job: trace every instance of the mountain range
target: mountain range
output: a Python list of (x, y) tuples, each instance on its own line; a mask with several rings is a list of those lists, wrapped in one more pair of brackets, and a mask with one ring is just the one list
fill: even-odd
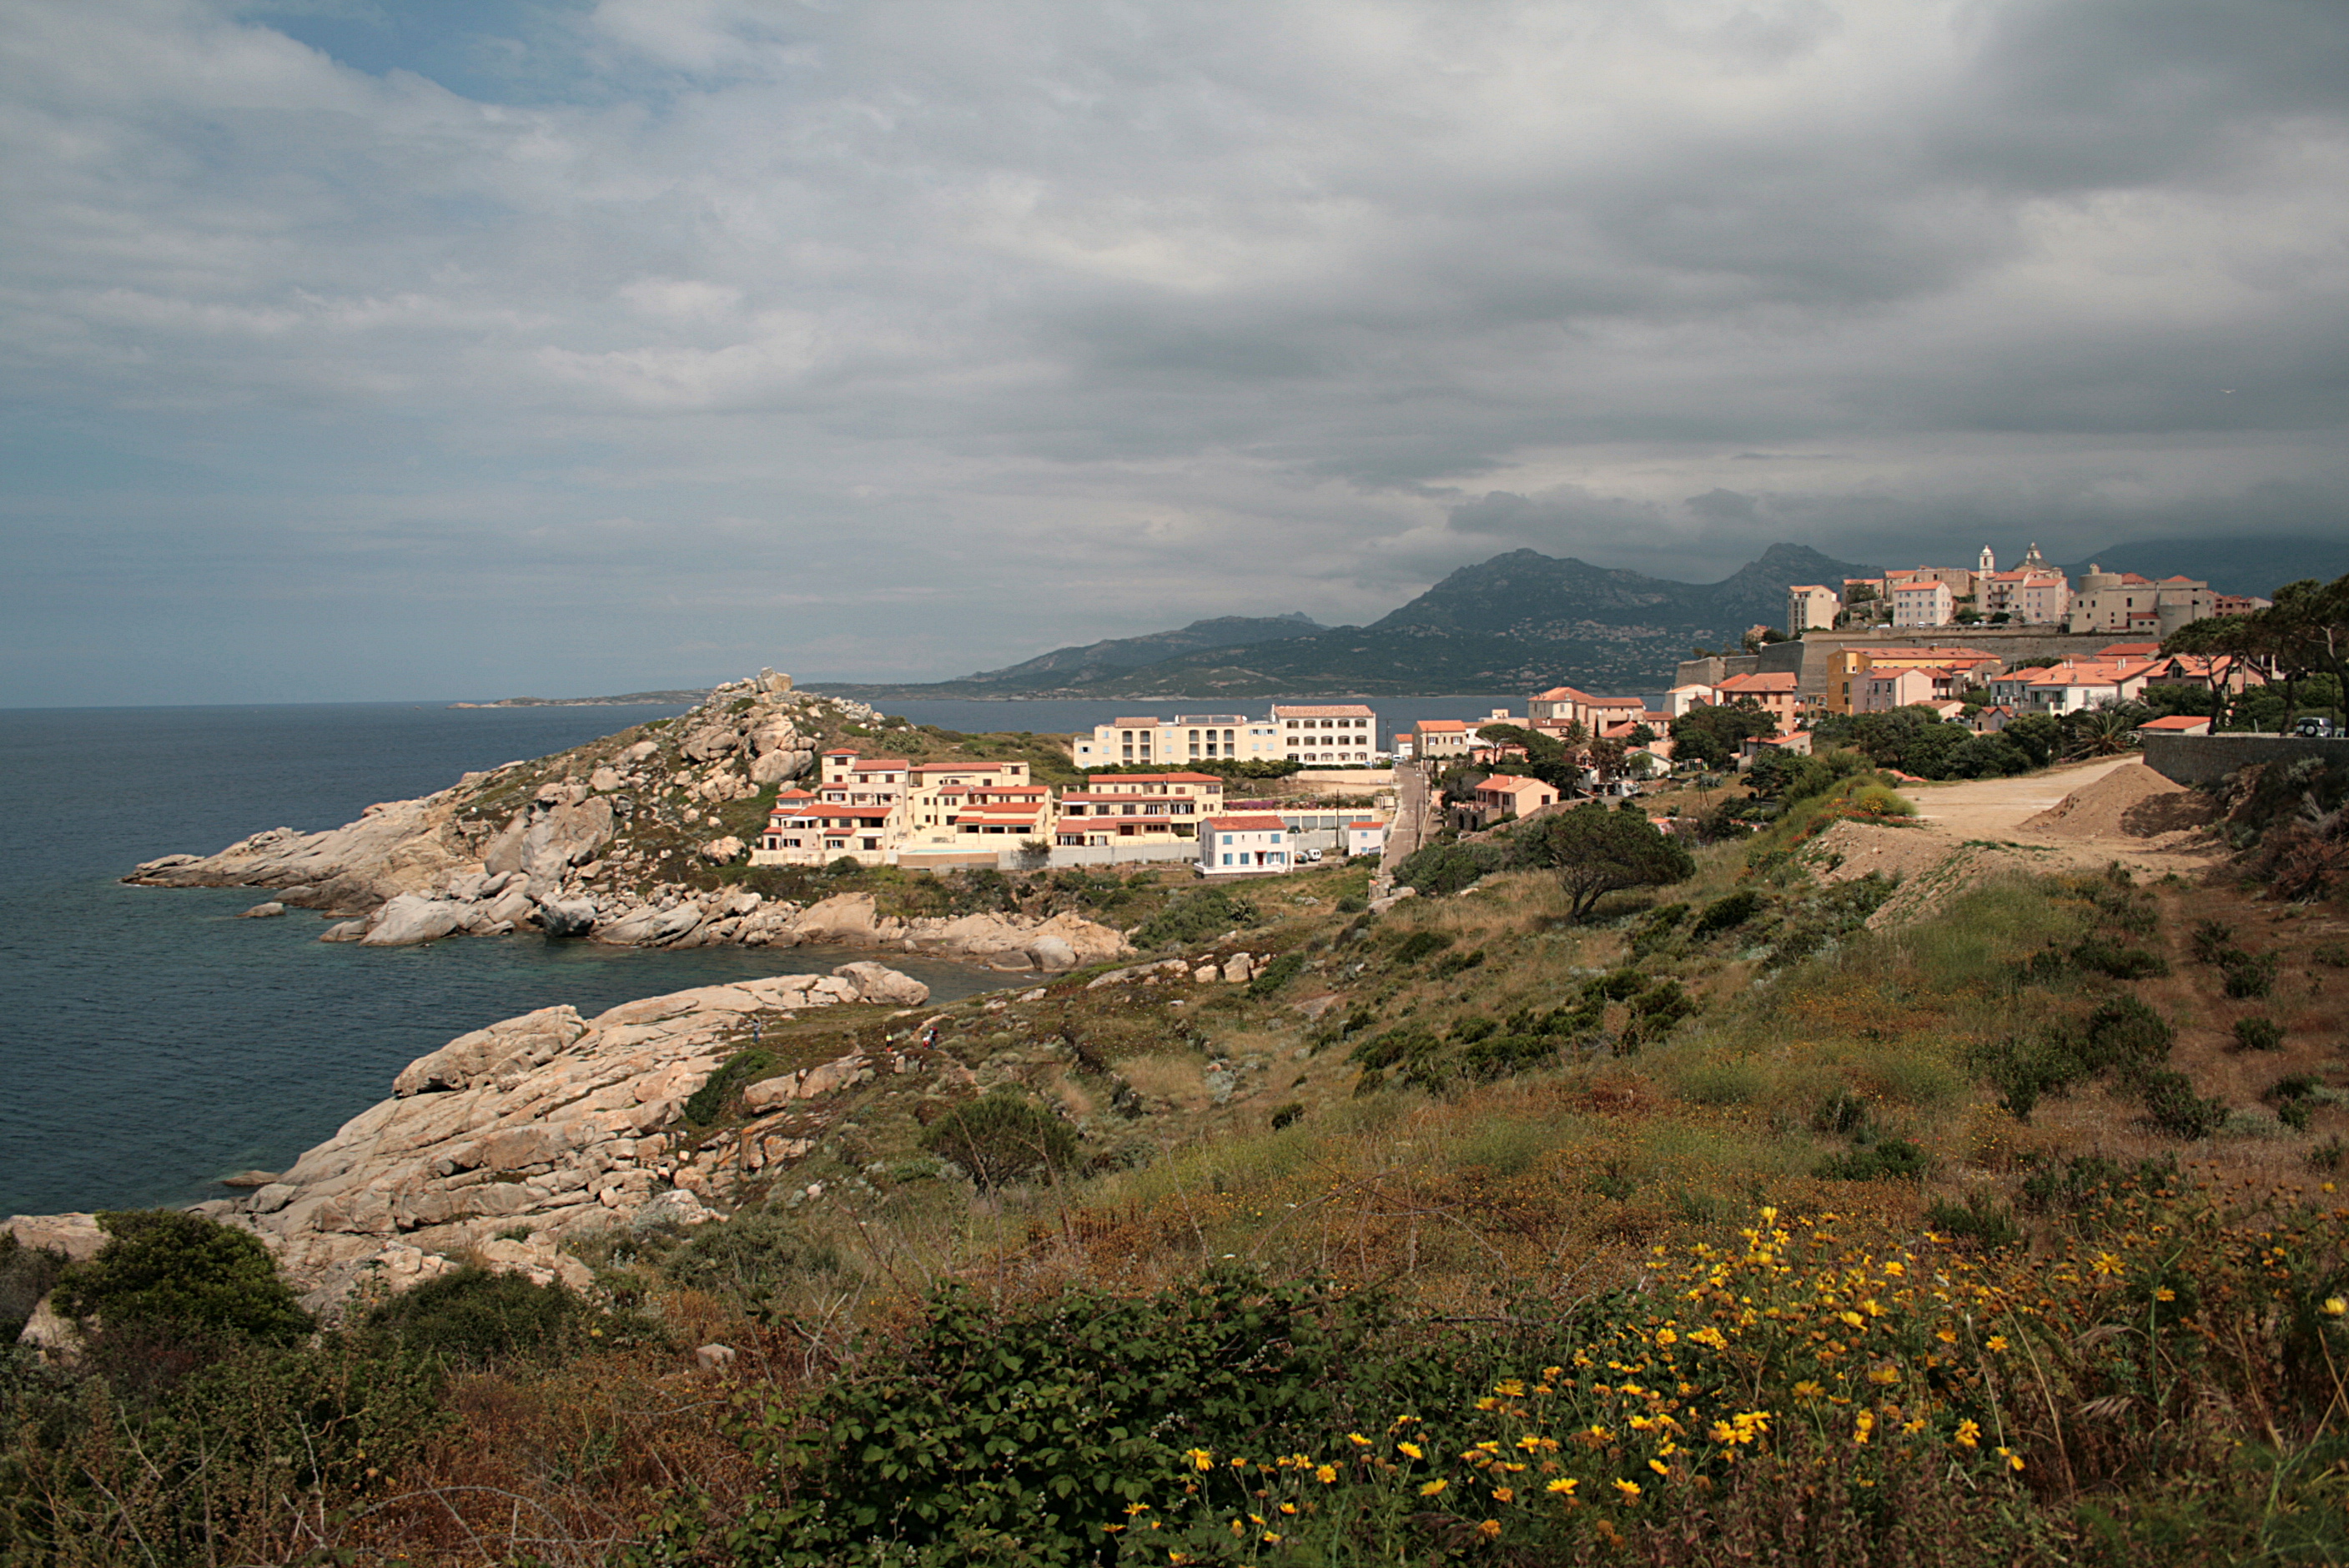
[(1722, 582), (1692, 584), (1519, 549), (1458, 570), (1391, 614), (1365, 626), (1322, 627), (1303, 615), (1202, 620), (1182, 629), (1059, 649), (1011, 666), (939, 683), (882, 686), (815, 683), (827, 693), (870, 700), (899, 697), (1138, 698), (1439, 695), (1574, 684), (1611, 691), (1658, 690), (1693, 645), (1733, 645), (1753, 624), (1782, 625), (1789, 584), (1877, 574), (1878, 568), (1837, 560), (1807, 547), (1781, 542)]

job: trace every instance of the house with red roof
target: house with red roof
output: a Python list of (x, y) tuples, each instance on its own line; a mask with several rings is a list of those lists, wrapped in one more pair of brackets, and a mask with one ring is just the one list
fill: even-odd
[(1267, 814), (1209, 817), (1202, 825), (1196, 870), (1203, 876), (1265, 875), (1284, 873), (1292, 869), (1293, 850), (1288, 828), (1281, 816)]

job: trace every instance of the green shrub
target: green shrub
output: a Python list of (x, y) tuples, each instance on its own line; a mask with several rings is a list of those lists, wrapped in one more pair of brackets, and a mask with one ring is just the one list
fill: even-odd
[(747, 1306), (755, 1305), (797, 1276), (837, 1271), (841, 1261), (832, 1247), (812, 1244), (784, 1217), (767, 1212), (747, 1211), (725, 1221), (695, 1226), (660, 1263), (661, 1272), (675, 1284), (733, 1300)]
[(1670, 942), (1680, 926), (1688, 917), (1692, 906), (1685, 903), (1671, 903), (1656, 908), (1632, 934), (1629, 944), (1631, 956), (1636, 960), (1646, 957)]
[(2254, 1016), (2237, 1019), (2233, 1026), (2233, 1048), (2242, 1051), (2271, 1052), (2282, 1048), (2285, 1033), (2281, 1024), (2267, 1016)]
[(1423, 929), (1409, 933), (1394, 947), (1393, 957), (1398, 964), (1412, 964), (1453, 945), (1454, 939), (1450, 934), (1433, 930)]
[(2174, 1042), (2174, 1031), (2155, 1009), (2136, 996), (2123, 995), (2100, 1005), (2082, 1023), (2075, 1051), (2084, 1069), (2090, 1074), (2116, 1072), (2130, 1075), (2167, 1057)]
[(2224, 992), (2228, 997), (2237, 999), (2255, 999), (2269, 996), (2281, 963), (2281, 954), (2274, 952), (2255, 955), (2237, 950), (2230, 950), (2220, 958), (2224, 976)]
[(1416, 851), (1396, 865), (1395, 879), (1399, 884), (1412, 887), (1423, 896), (1445, 896), (1462, 892), (1484, 877), (1510, 864), (1514, 857), (1508, 845), (1503, 841), (1486, 841), (1474, 843), (1429, 845)]
[(685, 1102), (682, 1115), (688, 1125), (698, 1128), (711, 1126), (737, 1108), (738, 1094), (743, 1088), (767, 1075), (777, 1063), (771, 1053), (756, 1047), (737, 1051), (704, 1081)]
[(1856, 790), (1849, 798), (1851, 805), (1858, 811), (1878, 817), (1909, 817), (1915, 815), (1916, 808), (1911, 802), (1884, 785), (1870, 785)]
[(980, 1188), (992, 1188), (1071, 1168), (1078, 1162), (1079, 1140), (1072, 1129), (1035, 1102), (1011, 1090), (999, 1088), (947, 1113), (925, 1131), (920, 1143), (926, 1150), (960, 1165)]
[(2078, 943), (2072, 951), (2072, 962), (2082, 970), (2106, 975), (2114, 978), (2130, 980), (2163, 976), (2170, 973), (2168, 962), (2149, 951), (2116, 943), (2101, 936), (2092, 936)]
[(435, 1356), (460, 1366), (481, 1367), (512, 1361), (554, 1361), (574, 1353), (582, 1345), (592, 1310), (577, 1294), (557, 1281), (542, 1286), (517, 1274), (494, 1272), (471, 1264), (422, 1283), (380, 1305), (367, 1315), (365, 1326), (414, 1352)]
[(97, 1220), (110, 1238), (91, 1260), (68, 1266), (56, 1281), (56, 1308), (68, 1316), (99, 1319), (110, 1334), (138, 1325), (169, 1332), (200, 1331), (270, 1343), (288, 1343), (308, 1335), (313, 1324), (276, 1270), (272, 1255), (257, 1237), (185, 1212), (152, 1210), (99, 1213)]
[(1306, 955), (1300, 952), (1292, 952), (1275, 958), (1256, 972), (1248, 984), (1248, 995), (1258, 997), (1268, 996), (1279, 990), (1303, 970), (1307, 962)]
[(1850, 1136), (1864, 1130), (1869, 1120), (1869, 1110), (1866, 1099), (1847, 1087), (1839, 1087), (1824, 1099), (1814, 1114), (1811, 1121), (1814, 1130), (1824, 1134), (1837, 1136)]
[(1144, 950), (1197, 944), (1215, 939), (1228, 931), (1247, 928), (1256, 923), (1258, 913), (1254, 906), (1222, 888), (1207, 888), (1179, 895), (1136, 929), (1131, 939), (1135, 946)]
[(2233, 928), (2217, 920), (2207, 919), (2199, 923), (2189, 938), (2194, 957), (2200, 963), (2218, 965), (2224, 954), (2236, 951), (2232, 944)]
[(1481, 966), (1485, 961), (1485, 953), (1481, 948), (1464, 953), (1449, 953), (1433, 968), (1433, 976), (1438, 979), (1447, 979), (1465, 971)]
[(2166, 1135), (2192, 1142), (2213, 1136), (2227, 1120), (2228, 1108), (2223, 1100), (2198, 1096), (2188, 1076), (2171, 1069), (2159, 1069), (2145, 1073), (2139, 1083), (2147, 1123)]
[(1920, 1147), (1904, 1139), (1889, 1138), (1822, 1160), (1815, 1173), (1819, 1179), (1853, 1181), (1889, 1180), (1921, 1180), (1928, 1171), (1930, 1159)]
[(0, 1231), (0, 1347), (11, 1344), (41, 1299), (47, 1295), (67, 1265), (63, 1255), (50, 1250), (21, 1246), (13, 1233)]
[(1996, 1202), (1986, 1192), (1971, 1192), (1962, 1206), (1937, 1199), (1928, 1207), (1927, 1224), (1933, 1230), (1988, 1251), (2016, 1244), (2023, 1239), (2023, 1232), (2014, 1222), (2011, 1209)]
[(1691, 938), (1700, 940), (1713, 934), (1734, 929), (1753, 918), (1763, 907), (1764, 900), (1757, 892), (1748, 890), (1731, 893), (1709, 904), (1698, 917), (1691, 929)]

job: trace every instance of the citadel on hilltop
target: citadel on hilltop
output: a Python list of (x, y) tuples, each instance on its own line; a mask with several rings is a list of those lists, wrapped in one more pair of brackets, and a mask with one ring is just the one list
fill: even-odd
[(2106, 573), (2094, 563), (2075, 581), (2044, 559), (2035, 542), (2013, 567), (2002, 571), (1987, 543), (1973, 567), (1921, 567), (1888, 571), (1880, 577), (1846, 577), (1839, 588), (1814, 583), (1788, 588), (1785, 634), (1796, 638), (1809, 632), (1887, 626), (1905, 630), (1977, 625), (2058, 628), (2074, 634), (2130, 634), (2158, 642), (2189, 623), (2215, 615), (2239, 614), (2267, 607), (2267, 600), (2215, 593), (2208, 583), (2178, 575), (2156, 581), (2133, 573)]

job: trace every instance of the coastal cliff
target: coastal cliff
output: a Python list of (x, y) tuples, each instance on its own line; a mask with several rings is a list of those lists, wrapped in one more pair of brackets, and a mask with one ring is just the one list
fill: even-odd
[[(261, 1236), (310, 1310), (333, 1315), (356, 1291), (398, 1290), (456, 1266), (454, 1257), (585, 1288), (589, 1274), (562, 1244), (612, 1226), (695, 1225), (716, 1216), (702, 1200), (725, 1206), (744, 1181), (772, 1179), (812, 1149), (843, 1092), (880, 1074), (931, 1074), (950, 1093), (969, 1082), (969, 1073), (886, 1020), (928, 999), (922, 984), (877, 964), (855, 962), (824, 975), (787, 975), (633, 1000), (590, 1018), (567, 1006), (543, 1008), (470, 1032), (411, 1063), (394, 1078), (391, 1096), (362, 1112), (266, 1186), (199, 1206), (199, 1212)], [(86, 1256), (103, 1240), (89, 1215), (16, 1216), (5, 1227), (22, 1243)], [(729, 1069), (751, 1081), (734, 1085), (750, 1115), (715, 1140), (697, 1130), (695, 1094)], [(880, 1028), (792, 1035), (792, 1022), (807, 1012), (860, 1004), (883, 1009)]]
[(1076, 915), (996, 912), (898, 917), (878, 912), (869, 893), (779, 897), (740, 884), (745, 840), (755, 837), (780, 787), (812, 774), (819, 751), (840, 743), (905, 748), (936, 735), (895, 726), (864, 705), (792, 690), (787, 677), (768, 674), (717, 687), (695, 708), (551, 757), (473, 773), (428, 797), (371, 805), (357, 821), (316, 833), (271, 828), (210, 855), (174, 854), (141, 864), (126, 881), (158, 887), (250, 887), (271, 890), (271, 903), (348, 917), (321, 938), (384, 946), (529, 930), (623, 945), (681, 948), (718, 944), (778, 946), (826, 941), (975, 960), (1009, 970), (1061, 971), (1120, 956), (1128, 949), (1119, 932)]

